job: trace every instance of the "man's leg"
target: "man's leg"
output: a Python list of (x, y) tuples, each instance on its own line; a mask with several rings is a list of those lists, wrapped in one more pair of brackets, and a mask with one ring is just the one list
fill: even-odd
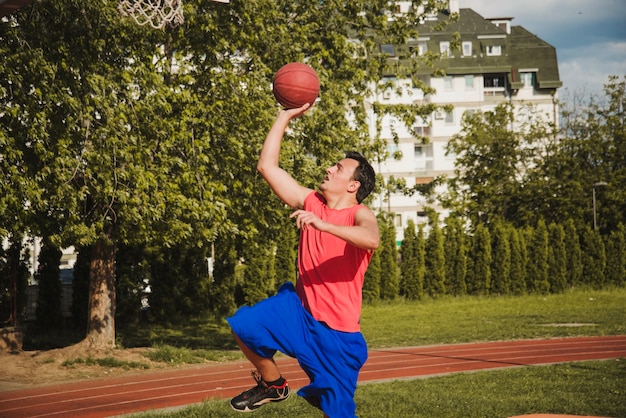
[(246, 357), (255, 367), (265, 382), (273, 382), (281, 377), (279, 370), (273, 359), (260, 356), (248, 348), (234, 332), (233, 335), (241, 350)]
[(280, 402), (285, 400), (289, 397), (290, 393), (289, 387), (285, 379), (281, 376), (277, 366), (272, 358), (267, 358), (260, 356), (246, 346), (237, 335), (233, 333), (236, 341), (244, 354), (257, 370), (252, 373), (258, 385), (244, 392), (230, 400), (230, 405), (234, 410), (242, 412), (251, 412), (270, 402)]

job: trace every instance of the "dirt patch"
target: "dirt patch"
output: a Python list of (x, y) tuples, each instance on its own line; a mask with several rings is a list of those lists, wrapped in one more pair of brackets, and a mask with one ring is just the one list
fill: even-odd
[[(185, 366), (170, 366), (164, 363), (151, 361), (144, 355), (150, 348), (115, 349), (104, 352), (87, 354), (75, 352), (69, 348), (41, 351), (21, 351), (14, 353), (0, 352), (0, 391), (5, 391), (77, 380), (121, 376), (128, 374), (147, 373), (167, 368)], [(123, 365), (113, 367), (103, 366), (94, 361), (84, 362), (88, 359), (108, 359), (112, 358)]]

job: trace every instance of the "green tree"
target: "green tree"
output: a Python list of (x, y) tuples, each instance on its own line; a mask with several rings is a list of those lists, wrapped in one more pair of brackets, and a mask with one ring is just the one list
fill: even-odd
[(590, 286), (594, 288), (599, 289), (603, 287), (605, 283), (606, 254), (603, 241), (599, 231), (594, 231), (591, 227), (587, 226), (582, 230), (581, 246), (582, 262), (582, 284)]
[(526, 274), (527, 258), (526, 247), (524, 239), (524, 234), (519, 230), (511, 225), (508, 228), (510, 247), (510, 290), (513, 295), (525, 295), (527, 290), (526, 281), (527, 272)]
[(425, 253), (424, 264), (425, 268), (424, 275), (424, 292), (428, 295), (432, 297), (442, 296), (446, 293), (445, 276), (444, 238), (442, 230), (439, 226), (437, 216), (431, 216), (429, 233), (425, 243)]
[(552, 293), (559, 293), (565, 291), (567, 280), (567, 253), (565, 245), (565, 233), (562, 224), (552, 223), (548, 227), (548, 272), (549, 288)]
[[(0, 24), (0, 99), (3, 111), (0, 115), (0, 165), (8, 174), (0, 209), (9, 209), (0, 228), (5, 231), (13, 216), (21, 216), (35, 234), (49, 236), (56, 244), (90, 248), (90, 295), (86, 347), (109, 348), (115, 344), (116, 291), (115, 286), (115, 258), (118, 245), (176, 248), (184, 242), (190, 252), (202, 252), (212, 243), (222, 243), (210, 296), (223, 298), (211, 303), (220, 312), (230, 312), (234, 300), (226, 292), (236, 288), (235, 260), (251, 258), (250, 254), (241, 254), (240, 240), (275, 239), (286, 211), (256, 173), (254, 164), (264, 137), (277, 108), (268, 88), (273, 73), (286, 62), (308, 60), (317, 70), (323, 84), (322, 99), (307, 116), (294, 124), (284, 143), (281, 164), (307, 186), (315, 186), (323, 175), (323, 169), (340, 157), (341, 150), (356, 149), (373, 158), (383, 147), (382, 141), (371, 141), (364, 102), (372, 83), (389, 72), (391, 61), (376, 48), (376, 41), (401, 42), (417, 35), (418, 12), (397, 18), (390, 26), (384, 12), (388, 2), (379, 0), (348, 7), (338, 1), (318, 2), (259, 1), (231, 3), (227, 8), (213, 2), (188, 1), (184, 25), (159, 31), (137, 26), (129, 19), (120, 19), (114, 3), (41, 0), (25, 7)], [(446, 6), (444, 1), (427, 1), (425, 14)], [(409, 58), (405, 62), (409, 68), (424, 58)], [(354, 59), (363, 48), (370, 59)], [(379, 116), (393, 109), (379, 108)], [(409, 106), (413, 114), (420, 106)]]
[(400, 274), (401, 274), (399, 290), (400, 295), (412, 300), (419, 298), (418, 283), (418, 272), (420, 268), (417, 251), (417, 236), (415, 222), (410, 218), (404, 231), (404, 237), (400, 249)]
[(277, 288), (285, 282), (290, 281), (295, 283), (297, 276), (296, 260), (297, 256), (297, 229), (291, 224), (285, 226), (281, 229), (277, 243), (276, 252), (276, 284)]
[(471, 242), (468, 254), (468, 260), (471, 260), (468, 264), (467, 281), (468, 294), (473, 295), (488, 295), (491, 285), (491, 267), (492, 257), (491, 236), (487, 227), (483, 224), (478, 224), (471, 239)]
[(62, 252), (55, 244), (44, 238), (41, 243), (41, 248), (38, 258), (38, 267), (34, 277), (38, 285), (38, 295), (37, 300), (35, 325), (38, 330), (47, 332), (50, 331), (59, 330), (62, 326), (63, 316), (62, 318), (61, 304), (62, 290), (60, 272), (60, 264)]
[(529, 292), (541, 294), (547, 294), (550, 289), (550, 283), (548, 279), (548, 244), (549, 244), (547, 227), (544, 220), (540, 219), (536, 227), (532, 229), (528, 249), (527, 285)]
[(490, 291), (492, 294), (505, 295), (510, 293), (511, 283), (511, 252), (508, 229), (500, 220), (493, 225), (491, 234), (492, 238), (491, 287)]
[(8, 326), (14, 326), (23, 324), (23, 314), (26, 308), (27, 298), (26, 288), (29, 275), (27, 259), (29, 252), (23, 248), (23, 236), (12, 236), (7, 238), (7, 246), (0, 245), (0, 320), (3, 325)]
[(380, 300), (380, 285), (382, 272), (381, 270), (380, 251), (375, 251), (372, 257), (364, 278), (363, 291), (362, 290), (364, 303), (371, 303)]
[(626, 282), (626, 227), (620, 223), (615, 231), (612, 231), (606, 239), (606, 259), (607, 257), (606, 271), (605, 275), (607, 283), (617, 286), (623, 286)]
[(579, 234), (575, 225), (575, 223), (572, 219), (568, 219), (565, 223), (564, 228), (564, 240), (566, 251), (567, 285), (571, 287), (577, 286), (582, 283), (582, 275), (583, 267), (582, 252), (579, 238)]
[(461, 221), (456, 216), (449, 216), (445, 219), (444, 238), (444, 247), (446, 276), (445, 280), (447, 292), (452, 295), (457, 296), (463, 295), (467, 293), (467, 287), (465, 279), (467, 268), (465, 234)]
[(507, 103), (498, 105), (493, 111), (468, 113), (463, 118), (461, 132), (453, 137), (447, 145), (447, 151), (456, 155), (455, 175), (447, 180), (448, 190), (447, 195), (442, 196), (443, 203), (468, 218), (474, 224), (481, 222), (489, 224), (499, 218), (517, 225), (523, 224), (534, 217), (533, 211), (526, 208), (520, 194), (528, 168), (536, 157), (534, 149), (548, 138), (553, 136), (549, 125), (541, 123), (543, 116), (538, 114), (535, 109), (529, 106), (516, 106)]
[(380, 288), (381, 299), (390, 300), (395, 299), (399, 294), (399, 285), (400, 273), (398, 265), (398, 254), (396, 242), (396, 233), (392, 217), (382, 213), (379, 217), (380, 243), (378, 250), (380, 254), (381, 277)]

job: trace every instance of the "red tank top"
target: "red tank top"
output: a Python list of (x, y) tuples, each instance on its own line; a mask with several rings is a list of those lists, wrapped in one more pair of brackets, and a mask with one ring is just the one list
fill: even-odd
[[(333, 235), (313, 228), (300, 230), (300, 241), (298, 255), (299, 278), (296, 285), (296, 290), (304, 306), (318, 321), (326, 323), (332, 329), (347, 332), (360, 332), (360, 319), (362, 304), (362, 291), (364, 276), (372, 255), (370, 251), (356, 247)], [(340, 210), (327, 208), (324, 197), (315, 191), (307, 196), (304, 205), (304, 210), (312, 212), (322, 220), (339, 225), (354, 225), (355, 213), (365, 206), (359, 205)]]

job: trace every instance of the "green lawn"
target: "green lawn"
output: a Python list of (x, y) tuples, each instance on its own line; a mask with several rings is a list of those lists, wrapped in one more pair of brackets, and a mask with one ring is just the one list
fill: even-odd
[[(580, 362), (560, 365), (536, 366), (450, 375), (430, 378), (360, 385), (356, 394), (358, 416), (365, 418), (390, 417), (504, 417), (534, 413), (552, 413), (614, 417), (626, 417), (626, 359), (606, 361)], [(364, 307), (361, 327), (371, 349), (375, 348), (519, 339), (626, 334), (626, 288), (602, 291), (578, 290), (559, 295), (487, 298), (464, 297), (412, 302), (400, 301)], [(191, 340), (185, 343), (185, 330), (168, 331), (179, 338), (170, 338), (167, 330), (161, 329), (158, 343), (176, 342), (187, 347), (205, 347), (209, 350), (188, 350), (205, 353), (219, 348), (218, 353), (229, 353), (228, 330), (222, 323), (188, 324), (193, 330)], [(231, 411), (225, 400), (216, 400), (176, 411), (140, 414), (141, 417), (233, 417), (242, 415)], [(266, 406), (254, 414), (258, 417), (321, 417), (320, 413), (296, 396), (287, 402)], [(212, 332), (218, 337), (211, 341)]]

